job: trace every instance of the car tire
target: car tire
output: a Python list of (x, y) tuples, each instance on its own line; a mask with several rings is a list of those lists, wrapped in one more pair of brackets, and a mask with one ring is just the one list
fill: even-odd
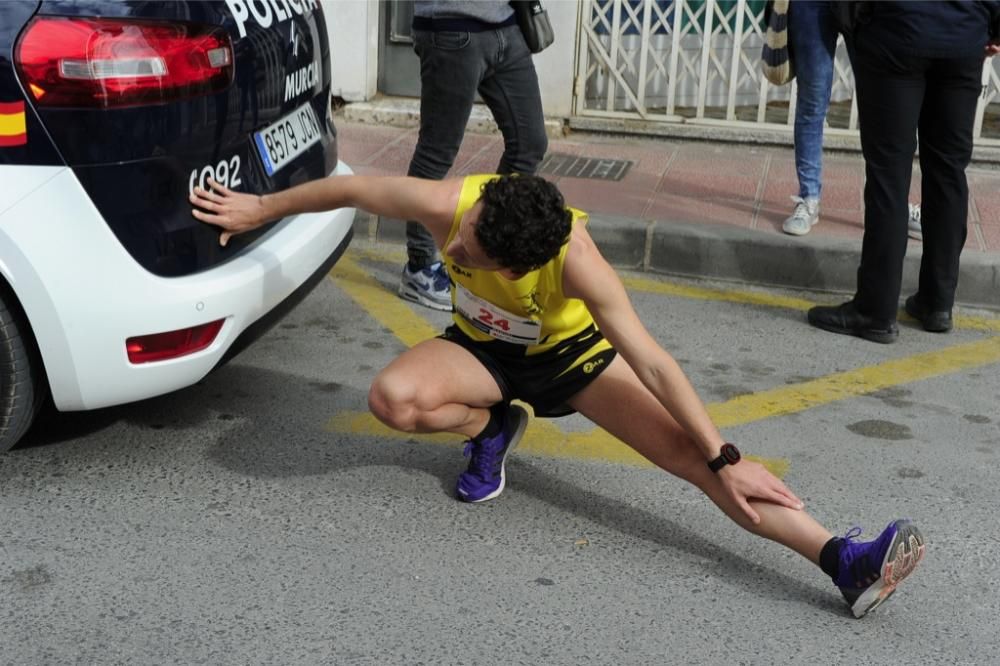
[(27, 431), (37, 414), (47, 394), (47, 385), (43, 377), (41, 360), (37, 351), (33, 336), (19, 305), (4, 285), (0, 285), (0, 453), (5, 452), (15, 445)]

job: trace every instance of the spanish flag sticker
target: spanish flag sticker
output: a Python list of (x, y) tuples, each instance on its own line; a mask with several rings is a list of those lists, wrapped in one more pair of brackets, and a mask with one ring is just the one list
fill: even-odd
[(7, 147), (25, 145), (27, 141), (26, 128), (25, 105), (23, 101), (15, 102), (0, 102), (0, 147)]

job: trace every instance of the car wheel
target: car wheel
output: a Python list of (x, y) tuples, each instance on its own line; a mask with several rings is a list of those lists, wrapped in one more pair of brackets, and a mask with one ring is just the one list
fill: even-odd
[(15, 445), (30, 427), (47, 393), (47, 386), (42, 374), (41, 361), (36, 349), (33, 337), (19, 306), (0, 285), (0, 452), (6, 451)]

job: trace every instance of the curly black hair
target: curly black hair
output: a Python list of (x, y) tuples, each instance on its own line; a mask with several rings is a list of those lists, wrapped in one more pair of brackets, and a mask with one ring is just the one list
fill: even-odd
[(572, 215), (565, 205), (564, 198), (555, 185), (540, 177), (521, 175), (506, 175), (483, 184), (481, 199), (483, 208), (475, 229), (475, 236), (486, 255), (506, 268), (519, 272), (528, 272), (544, 265), (557, 255), (571, 232)]

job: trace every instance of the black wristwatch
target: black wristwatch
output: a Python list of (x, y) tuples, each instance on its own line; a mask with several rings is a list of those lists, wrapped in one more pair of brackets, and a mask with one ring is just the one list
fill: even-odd
[(716, 458), (706, 463), (710, 470), (717, 473), (720, 469), (726, 465), (734, 465), (741, 460), (741, 454), (737, 447), (730, 443), (726, 443), (721, 448), (720, 455)]

